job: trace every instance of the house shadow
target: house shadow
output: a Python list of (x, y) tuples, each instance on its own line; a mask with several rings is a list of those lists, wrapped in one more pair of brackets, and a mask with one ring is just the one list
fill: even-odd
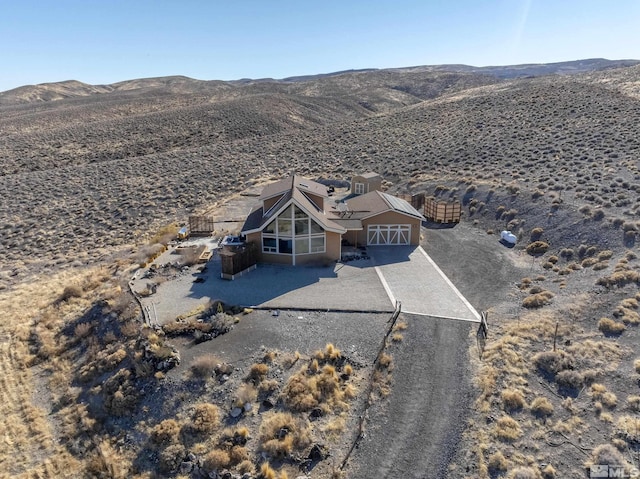
[(323, 280), (336, 279), (338, 269), (336, 263), (331, 263), (327, 265), (302, 265), (296, 266), (267, 264), (259, 263), (255, 269), (239, 276), (232, 280), (221, 279), (221, 262), (219, 257), (215, 257), (208, 262), (206, 272), (194, 276), (194, 281), (191, 286), (189, 297), (198, 299), (206, 297), (218, 299), (226, 303), (245, 307), (260, 306), (267, 307), (275, 300), (317, 283)]
[(368, 246), (367, 249), (373, 263), (368, 266), (383, 266), (389, 264), (395, 264), (410, 261), (410, 257), (418, 247), (417, 245), (408, 245), (404, 246), (398, 245), (388, 246)]
[(426, 228), (427, 229), (437, 230), (448, 229), (452, 229), (459, 224), (455, 222), (447, 223), (443, 223), (427, 220), (423, 221), (422, 222), (422, 227)]

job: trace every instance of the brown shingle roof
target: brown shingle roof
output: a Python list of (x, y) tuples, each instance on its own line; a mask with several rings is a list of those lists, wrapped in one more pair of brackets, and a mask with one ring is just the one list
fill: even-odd
[(289, 177), (267, 185), (264, 188), (259, 198), (262, 200), (281, 194), (293, 189), (294, 187), (303, 191), (308, 191), (313, 194), (324, 197), (328, 196), (327, 190), (326, 186), (298, 175), (293, 175)]
[(349, 217), (363, 219), (388, 211), (395, 211), (410, 216), (421, 219), (425, 219), (422, 214), (412, 207), (409, 203), (402, 199), (379, 191), (373, 191), (362, 195), (354, 197), (345, 201), (348, 207), (348, 210), (352, 212)]
[(262, 205), (254, 208), (243, 225), (242, 232), (247, 232), (260, 230), (274, 219), (280, 211), (293, 201), (297, 205), (326, 230), (342, 233), (346, 232), (345, 228), (334, 222), (312, 201), (306, 196), (305, 192), (324, 197), (328, 196), (325, 186), (299, 176), (295, 175), (268, 185), (264, 188), (260, 197), (261, 201), (278, 195), (282, 196), (270, 211), (264, 212)]

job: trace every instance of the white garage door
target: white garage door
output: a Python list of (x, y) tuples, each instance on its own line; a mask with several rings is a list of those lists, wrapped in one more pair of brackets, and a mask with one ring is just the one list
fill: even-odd
[(411, 230), (411, 225), (405, 224), (400, 225), (369, 225), (367, 233), (367, 245), (406, 245), (410, 244)]

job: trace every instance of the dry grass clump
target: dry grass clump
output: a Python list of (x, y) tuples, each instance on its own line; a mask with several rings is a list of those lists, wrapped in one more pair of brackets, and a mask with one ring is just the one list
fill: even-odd
[(542, 475), (543, 479), (555, 479), (556, 477), (557, 472), (555, 468), (550, 464), (547, 464), (542, 471)]
[(538, 308), (542, 307), (550, 303), (552, 298), (555, 297), (553, 293), (545, 290), (528, 296), (524, 298), (522, 302), (522, 306), (529, 309)]
[(614, 466), (625, 466), (625, 461), (623, 455), (615, 447), (610, 444), (601, 444), (593, 449), (590, 460), (585, 465), (588, 467), (595, 464)]
[(549, 248), (549, 244), (543, 241), (534, 241), (526, 246), (526, 252), (533, 256), (537, 256), (542, 255), (547, 252), (548, 248)]
[(211, 354), (204, 354), (197, 357), (192, 363), (190, 367), (190, 370), (193, 376), (197, 378), (204, 379), (211, 377), (215, 371), (216, 365), (221, 364), (221, 361), (215, 356)]
[(611, 275), (600, 278), (597, 280), (596, 284), (610, 288), (614, 286), (621, 288), (629, 284), (635, 283), (636, 284), (640, 284), (640, 272), (633, 270), (618, 270), (611, 274)]
[(355, 396), (355, 389), (347, 381), (352, 373), (352, 368), (349, 364), (345, 363), (339, 350), (329, 343), (324, 351), (320, 350), (314, 353), (314, 357), (309, 364), (302, 367), (290, 377), (281, 394), (282, 399), (286, 407), (294, 411), (302, 412), (311, 410), (316, 407), (321, 407), (326, 414), (333, 409), (348, 409), (347, 401)]
[(230, 455), (227, 451), (219, 449), (213, 449), (205, 455), (202, 466), (205, 472), (209, 474), (212, 474), (223, 468), (227, 467), (231, 461)]
[(162, 472), (171, 473), (176, 472), (186, 456), (186, 448), (181, 444), (172, 444), (161, 451), (159, 457), (160, 468)]
[(501, 393), (501, 397), (504, 409), (509, 411), (519, 410), (525, 407), (526, 403), (523, 395), (521, 391), (516, 389), (504, 389)]
[(103, 393), (104, 407), (110, 413), (116, 416), (126, 416), (132, 414), (139, 401), (139, 392), (133, 380), (134, 379), (130, 370), (123, 368), (116, 373), (104, 382), (102, 389)]
[(529, 467), (520, 466), (511, 471), (507, 477), (510, 479), (540, 479), (540, 472), (536, 469)]
[(627, 397), (627, 401), (628, 407), (631, 410), (636, 412), (640, 412), (640, 396), (636, 395), (632, 395)]
[(73, 298), (79, 298), (83, 296), (83, 291), (81, 287), (76, 285), (66, 286), (62, 293), (58, 299), (59, 302), (68, 301)]
[(619, 418), (615, 426), (615, 435), (629, 443), (635, 443), (640, 442), (640, 417), (626, 415)]
[(235, 393), (234, 406), (242, 408), (245, 404), (254, 402), (257, 398), (258, 392), (256, 388), (251, 384), (242, 384)]
[(208, 403), (202, 403), (195, 406), (192, 416), (191, 427), (196, 433), (210, 433), (216, 430), (220, 424), (220, 415), (218, 407), (216, 405)]
[(292, 414), (283, 412), (277, 412), (265, 415), (260, 425), (259, 432), (260, 449), (272, 457), (283, 458), (288, 457), (294, 450), (301, 450), (307, 447), (311, 442), (310, 433), (307, 421), (300, 418), (296, 418)]
[(265, 379), (268, 373), (269, 369), (268, 365), (261, 363), (256, 363), (251, 366), (248, 374), (245, 380), (257, 386)]
[(539, 417), (547, 417), (552, 415), (554, 411), (554, 408), (551, 402), (545, 397), (539, 396), (532, 401), (530, 406), (531, 412), (535, 415)]
[(181, 426), (175, 419), (165, 419), (151, 429), (150, 436), (152, 443), (163, 446), (169, 444), (178, 442)]
[(613, 320), (609, 318), (603, 317), (598, 322), (598, 329), (606, 335), (619, 335), (627, 329), (624, 323)]
[(518, 422), (509, 416), (501, 416), (497, 421), (494, 430), (494, 436), (500, 440), (509, 442), (514, 441), (518, 439), (522, 436), (522, 430)]
[(497, 473), (504, 472), (508, 469), (509, 464), (503, 453), (501, 451), (497, 451), (490, 456), (489, 455), (488, 466), (489, 472), (493, 473)]
[(636, 373), (640, 374), (640, 358), (636, 358), (638, 359), (635, 359), (633, 365), (634, 365), (634, 369)]

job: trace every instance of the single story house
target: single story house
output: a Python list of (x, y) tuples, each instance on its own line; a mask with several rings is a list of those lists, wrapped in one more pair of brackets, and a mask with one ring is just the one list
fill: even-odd
[(382, 191), (382, 176), (374, 172), (369, 172), (361, 175), (354, 175), (351, 180), (351, 194), (356, 195), (360, 195), (375, 191)]
[(336, 203), (328, 194), (326, 186), (297, 175), (266, 185), (259, 198), (260, 202), (249, 214), (242, 229), (247, 241), (258, 244), (259, 262), (299, 265), (312, 262), (340, 260), (342, 243), (356, 245), (419, 245), (421, 223), (425, 218), (406, 201), (377, 190)]

